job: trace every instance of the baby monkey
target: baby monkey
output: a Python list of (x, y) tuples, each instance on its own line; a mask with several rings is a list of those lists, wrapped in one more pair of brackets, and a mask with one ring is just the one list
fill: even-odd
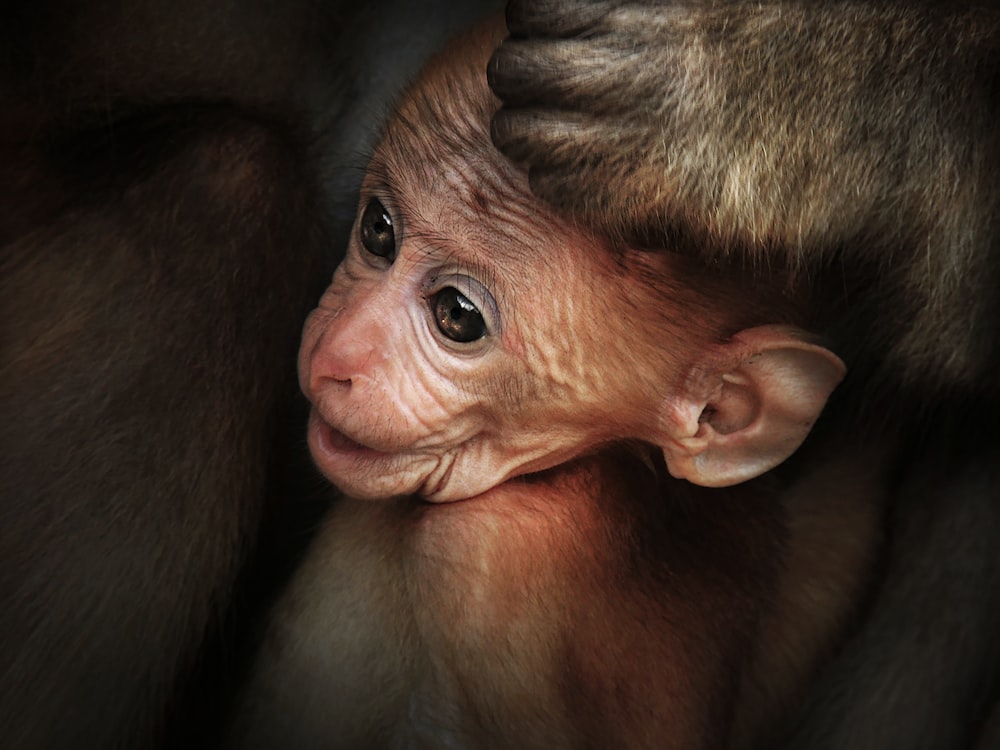
[[(299, 363), (302, 387), (313, 406), (308, 441), (321, 472), (351, 497), (336, 502), (287, 592), (279, 602), (234, 727), (233, 745), (260, 748), (712, 748), (749, 746), (796, 694), (842, 632), (875, 547), (878, 473), (848, 450), (785, 485), (770, 478), (724, 489), (765, 472), (795, 452), (845, 371), (840, 359), (795, 326), (795, 302), (768, 288), (742, 289), (739, 278), (701, 272), (670, 253), (614, 247), (552, 214), (531, 197), (526, 180), (491, 146), (487, 127), (496, 104), (485, 82), (486, 61), (505, 31), (496, 21), (459, 40), (425, 69), (387, 127), (364, 181), (357, 225), (346, 257), (304, 331)], [(636, 440), (658, 446), (673, 477)]]
[(526, 178), (493, 148), (482, 122), (499, 105), (484, 87), (458, 91), (456, 77), (443, 75), (439, 61), (401, 106), (376, 151), (364, 179), (358, 217), (345, 259), (305, 327), (299, 361), (300, 384), (312, 405), (309, 447), (322, 474), (346, 493), (365, 499), (415, 493), (432, 502), (461, 501), (515, 477), (547, 469), (615, 441), (638, 439), (660, 446), (671, 475), (707, 487), (730, 486), (765, 473), (796, 451), (846, 370), (839, 358), (793, 324), (795, 307), (776, 290), (748, 288), (744, 280), (701, 272), (678, 254), (613, 246), (554, 214), (531, 196)]

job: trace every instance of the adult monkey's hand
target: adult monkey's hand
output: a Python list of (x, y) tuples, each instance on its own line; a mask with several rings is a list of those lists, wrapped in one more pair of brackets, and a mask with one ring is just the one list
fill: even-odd
[(1000, 12), (930, 3), (769, 0), (762, 2), (596, 2), (585, 0), (510, 0), (506, 13), (510, 34), (488, 66), (491, 85), (504, 104), (492, 123), (495, 145), (529, 170), (532, 189), (542, 198), (604, 232), (632, 241), (670, 246), (680, 241), (708, 258), (734, 256), (764, 267), (786, 262), (811, 274), (835, 256), (849, 267), (892, 264), (873, 314), (882, 321), (872, 337), (902, 376), (963, 385), (983, 378), (995, 362), (990, 341), (996, 327), (992, 261), (998, 205), (995, 175), (1000, 172), (995, 81), (1000, 79)]

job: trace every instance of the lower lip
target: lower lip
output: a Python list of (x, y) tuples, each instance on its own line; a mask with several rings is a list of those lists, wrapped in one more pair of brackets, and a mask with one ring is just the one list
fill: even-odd
[(338, 474), (351, 462), (361, 459), (375, 459), (387, 457), (389, 454), (369, 448), (351, 439), (325, 422), (314, 410), (309, 421), (308, 440), (310, 451), (316, 464), (328, 479), (335, 482)]
[(324, 447), (336, 452), (355, 452), (364, 450), (364, 446), (352, 440), (342, 433), (325, 424), (321, 430), (321, 439), (324, 443)]

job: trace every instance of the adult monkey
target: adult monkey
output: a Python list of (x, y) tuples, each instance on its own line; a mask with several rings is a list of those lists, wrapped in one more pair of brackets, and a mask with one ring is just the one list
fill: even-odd
[(592, 2), (509, 2), (507, 18), (512, 35), (490, 63), (491, 84), (506, 104), (494, 121), (494, 140), (510, 157), (527, 166), (535, 193), (603, 231), (648, 242), (672, 238), (717, 262), (790, 267), (829, 300), (827, 329), (850, 367), (841, 397), (859, 407), (843, 415), (843, 429), (898, 435), (897, 481), (884, 576), (860, 630), (820, 681), (788, 732), (787, 747), (967, 747), (1000, 685), (1000, 656), (994, 636), (1000, 626), (1000, 560), (992, 549), (1000, 536), (999, 441), (984, 428), (997, 418), (998, 245), (1000, 142), (995, 128), (1000, 74), (1000, 10), (966, 3), (808, 3), (795, 0), (748, 3)]
[[(284, 429), (294, 409), (294, 352), (302, 320), (334, 264), (339, 206), (351, 209), (361, 155), (376, 128), (382, 102), (444, 32), (491, 4), (381, 2), (361, 12), (343, 3), (162, 2), (155, 0), (78, 4), (57, 1), (5, 5), (0, 24), (0, 185), (0, 682), (0, 746), (14, 748), (195, 746), (211, 740), (211, 725), (225, 702), (220, 668), (234, 658), (233, 598), (257, 540), (268, 498), (288, 496), (287, 465), (298, 444)], [(365, 45), (393, 48), (393, 58), (362, 54)]]

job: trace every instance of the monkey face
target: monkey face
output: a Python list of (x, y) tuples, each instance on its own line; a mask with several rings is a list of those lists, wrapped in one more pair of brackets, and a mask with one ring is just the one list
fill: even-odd
[(347, 491), (367, 498), (414, 492), (430, 496), (440, 494), (451, 481), (461, 448), (477, 441), (490, 422), (481, 408), (477, 373), (495, 357), (497, 314), (490, 292), (473, 277), (430, 258), (409, 257), (397, 243), (396, 228), (400, 224), (374, 196), (363, 205), (346, 259), (305, 327), (300, 364), (303, 390), (314, 405), (308, 439), (314, 456), (323, 474)]
[[(325, 476), (351, 495), (370, 498), (416, 493), (432, 501), (462, 500), (487, 490), (513, 476), (554, 466), (602, 442), (633, 435), (636, 426), (622, 418), (624, 403), (641, 391), (613, 350), (635, 345), (604, 323), (617, 316), (604, 308), (627, 295), (593, 295), (605, 273), (599, 252), (579, 252), (569, 227), (552, 234), (550, 220), (538, 205), (530, 205), (531, 228), (510, 218), (521, 210), (505, 201), (504, 227), (517, 226), (516, 232), (497, 233), (488, 212), (472, 213), (467, 200), (455, 200), (465, 178), (441, 175), (428, 182), (367, 180), (348, 252), (332, 283), (305, 326), (299, 364), (301, 387), (313, 405), (308, 438), (314, 459)], [(589, 354), (596, 348), (610, 354), (605, 365), (595, 365)], [(544, 261), (531, 256), (544, 241), (548, 244)]]

